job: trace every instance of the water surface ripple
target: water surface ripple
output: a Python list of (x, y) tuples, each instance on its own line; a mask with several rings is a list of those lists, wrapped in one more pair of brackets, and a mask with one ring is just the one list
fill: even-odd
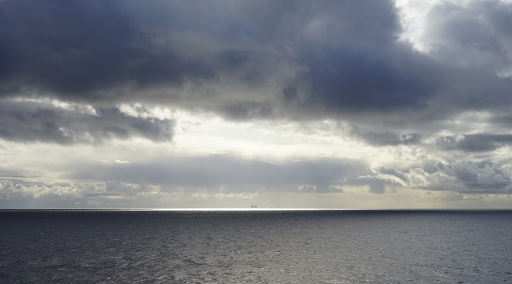
[(373, 211), (137, 211), (0, 210), (0, 283), (366, 283), (501, 283), (512, 280), (512, 211), (401, 211), (395, 210)]

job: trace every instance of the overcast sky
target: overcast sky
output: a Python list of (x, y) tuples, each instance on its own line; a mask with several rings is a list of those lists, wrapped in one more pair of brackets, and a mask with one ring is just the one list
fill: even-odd
[(151, 1), (117, 0), (0, 0), (0, 208), (227, 208), (342, 208), (512, 208), (512, 0), (377, 0), (353, 1), (265, 0)]

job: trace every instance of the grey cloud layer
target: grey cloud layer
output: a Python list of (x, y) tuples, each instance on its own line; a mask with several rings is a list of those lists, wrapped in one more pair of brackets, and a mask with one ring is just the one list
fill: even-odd
[(213, 156), (200, 158), (175, 158), (160, 162), (153, 161), (148, 163), (116, 164), (95, 163), (94, 166), (86, 165), (68, 178), (107, 181), (111, 179), (133, 184), (157, 184), (170, 190), (185, 187), (189, 191), (205, 189), (215, 191), (222, 187), (227, 192), (245, 192), (280, 191), (325, 193), (330, 192), (341, 192), (343, 187), (352, 186), (368, 186), (370, 192), (380, 194), (385, 192), (385, 185), (397, 185), (428, 190), (454, 191), (462, 193), (491, 194), (512, 194), (512, 169), (510, 163), (506, 161), (499, 163), (488, 161), (475, 162), (469, 161), (454, 161), (449, 164), (438, 162), (424, 162), (424, 165), (400, 170), (393, 167), (374, 164), (368, 169), (363, 161), (347, 159), (321, 159), (282, 163), (278, 164), (263, 161), (249, 160), (228, 156)]
[(131, 205), (137, 207), (143, 206), (146, 200), (147, 206), (152, 207), (156, 204), (167, 207), (178, 199), (198, 196), (234, 196), (238, 198), (248, 198), (263, 193), (299, 193), (303, 194), (342, 193), (342, 186), (361, 183), (357, 176), (370, 173), (362, 163), (353, 160), (325, 159), (279, 163), (244, 159), (231, 156), (213, 156), (205, 158), (175, 157), (157, 161), (112, 163), (93, 161), (85, 161), (78, 165), (74, 163), (69, 167), (53, 169), (61, 172), (59, 176), (78, 181), (74, 183), (51, 183), (16, 181), (8, 179), (0, 180), (0, 207), (89, 207), (110, 205), (125, 207)]
[(458, 192), (464, 194), (512, 194), (512, 170), (509, 163), (497, 164), (490, 162), (474, 162), (460, 161), (449, 164), (437, 162), (419, 167), (413, 167), (403, 170), (375, 163), (368, 169), (361, 161), (342, 159), (322, 159), (275, 164), (270, 162), (249, 160), (228, 156), (215, 156), (206, 158), (175, 158), (160, 161), (124, 163), (86, 162), (62, 172), (60, 176), (83, 182), (51, 184), (23, 182), (0, 181), (0, 204), (15, 204), (21, 200), (54, 200), (54, 202), (91, 202), (91, 206), (97, 202), (113, 199), (130, 201), (140, 205), (141, 200), (147, 198), (169, 202), (178, 196), (192, 196), (196, 195), (213, 196), (217, 194), (237, 196), (266, 193), (338, 193), (345, 194), (343, 189), (354, 186), (366, 188), (369, 193), (380, 194), (394, 192), (394, 187), (406, 187), (434, 191)]
[(282, 116), (299, 118), (332, 116), (353, 119), (359, 115), (395, 113), (409, 110), (419, 115), (419, 119), (440, 119), (452, 113), (470, 109), (492, 109), (511, 104), (512, 83), (510, 78), (495, 75), (511, 66), (510, 19), (512, 15), (511, 5), (496, 1), (471, 1), (464, 6), (442, 2), (429, 12), (423, 39), (432, 51), (427, 55), (417, 52), (408, 44), (398, 40), (401, 28), (397, 11), (392, 1), (203, 1), (145, 1), (36, 1), (20, 0), (0, 2), (1, 59), (0, 76), (1, 96), (27, 95), (35, 93), (58, 97), (63, 100), (93, 103), (134, 101), (175, 104), (213, 109), (233, 119)]
[(270, 162), (250, 160), (227, 156), (213, 156), (200, 158), (169, 158), (168, 160), (122, 164), (116, 163), (84, 163), (82, 167), (75, 167), (75, 172), (67, 176), (72, 179), (105, 181), (112, 180), (136, 184), (156, 184), (171, 188), (183, 187), (194, 188), (215, 188), (224, 187), (229, 191), (260, 191), (275, 190), (296, 191), (302, 187), (302, 192), (316, 192), (320, 193), (342, 190), (333, 188), (347, 181), (352, 182), (358, 182), (356, 177), (368, 171), (360, 161), (332, 159), (323, 159), (307, 161), (288, 162), (277, 164)]
[(137, 137), (145, 138), (155, 142), (166, 142), (172, 139), (174, 131), (174, 121), (167, 119), (145, 118), (130, 116), (123, 113), (117, 108), (95, 108), (76, 105), (65, 108), (57, 107), (47, 102), (21, 102), (0, 100), (0, 138), (20, 142), (52, 142), (67, 145), (77, 143), (89, 143), (98, 144), (106, 140), (117, 139), (127, 139)]

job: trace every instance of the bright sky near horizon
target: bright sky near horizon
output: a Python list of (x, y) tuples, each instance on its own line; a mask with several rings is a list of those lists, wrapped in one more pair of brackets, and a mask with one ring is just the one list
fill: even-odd
[(512, 1), (456, 0), (283, 1), (263, 0), (166, 1), (104, 0), (76, 1), (10, 0), (0, 1), (0, 208), (250, 208), (252, 204), (265, 208), (512, 208)]

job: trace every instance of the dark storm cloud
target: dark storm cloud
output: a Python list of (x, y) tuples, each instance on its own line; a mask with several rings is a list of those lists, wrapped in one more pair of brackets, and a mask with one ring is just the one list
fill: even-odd
[[(1, 96), (44, 94), (48, 96), (57, 96), (63, 100), (100, 103), (132, 101), (176, 104), (213, 109), (232, 119), (284, 116), (300, 117), (337, 116), (370, 112), (385, 113), (412, 110), (419, 112), (428, 110), (433, 115), (477, 108), (487, 108), (512, 103), (507, 95), (512, 88), (510, 79), (497, 77), (494, 72), (510, 63), (507, 41), (510, 29), (507, 24), (512, 13), (509, 4), (484, 2), (481, 6), (477, 1), (466, 7), (439, 3), (430, 13), (426, 36), (436, 49), (429, 55), (419, 54), (408, 44), (398, 40), (401, 29), (394, 1), (193, 1), (38, 1), (20, 0), (0, 2), (0, 80)], [(444, 105), (428, 103), (440, 96), (446, 99)], [(482, 64), (458, 64), (478, 59)]]
[[(109, 0), (105, 1), (22, 1), (1, 2), (2, 13), (0, 30), (2, 34), (2, 56), (8, 64), (3, 64), (0, 70), (3, 96), (22, 93), (22, 88), (28, 88), (56, 95), (65, 100), (92, 101), (110, 100), (109, 96), (116, 96), (115, 92), (110, 90), (127, 84), (139, 90), (164, 86), (182, 86), (185, 76), (205, 80), (213, 78), (215, 72), (224, 72), (233, 76), (244, 63), (251, 61), (254, 54), (224, 46), (216, 47), (245, 36), (251, 38), (254, 34), (248, 22), (243, 17), (225, 9), (216, 9), (217, 4), (202, 3), (205, 7), (184, 3), (157, 1), (143, 2)], [(128, 94), (119, 94), (117, 100), (130, 98)], [(247, 80), (257, 79), (258, 74), (249, 74)], [(134, 99), (144, 101), (142, 96)]]
[[(268, 10), (268, 6), (252, 4), (253, 12), (242, 11), (263, 33), (274, 40), (290, 40), (297, 52), (297, 61), (308, 68), (307, 74), (298, 81), (296, 86), (284, 86), (283, 93), (286, 102), (295, 101), (306, 105), (318, 104), (330, 111), (393, 110), (406, 107), (417, 108), (424, 107), (425, 100), (434, 93), (439, 80), (437, 68), (430, 65), (427, 59), (414, 52), (408, 45), (399, 43), (397, 39), (401, 29), (393, 1), (325, 1), (321, 2), (293, 1), (285, 10), (282, 3), (277, 5), (276, 11), (268, 14), (270, 23), (276, 23), (271, 33), (262, 19), (262, 14)], [(302, 80), (308, 81), (311, 94), (302, 101), (296, 94)]]
[(139, 137), (145, 138), (155, 142), (164, 142), (169, 141), (173, 138), (174, 121), (151, 118), (144, 118), (128, 116), (116, 108), (85, 108), (81, 105), (68, 108), (59, 108), (46, 103), (24, 103), (8, 101), (0, 101), (0, 138), (7, 140), (22, 142), (31, 142), (35, 141), (46, 142), (52, 142), (67, 145), (77, 143), (98, 143), (115, 138), (124, 139)]
[[(141, 9), (138, 15), (130, 15), (123, 7), (123, 1), (21, 1), (1, 2), (3, 12), (0, 30), (2, 34), (2, 57), (7, 59), (1, 68), (2, 96), (20, 93), (23, 87), (58, 95), (63, 100), (88, 101), (99, 101), (107, 99), (102, 92), (127, 84), (133, 84), (140, 88), (157, 87), (161, 85), (181, 85), (184, 76), (196, 76), (202, 78), (210, 78), (213, 74), (212, 63), (183, 57), (169, 49), (162, 49), (159, 45), (158, 30), (170, 28), (199, 30), (203, 27), (195, 25), (194, 21), (183, 23), (188, 17), (179, 5), (160, 3), (161, 8), (153, 1), (153, 10)], [(137, 20), (143, 20), (148, 27), (137, 26)], [(112, 91), (106, 96), (115, 96)], [(164, 9), (165, 15), (158, 9)]]
[(459, 150), (467, 152), (478, 152), (493, 151), (501, 147), (507, 146), (512, 144), (512, 135), (505, 135), (483, 134), (472, 134), (470, 135), (465, 135), (453, 136), (441, 137), (436, 140), (436, 145), (441, 147), (442, 149), (455, 150)]
[(373, 42), (361, 42), (341, 41), (335, 44), (329, 43), (317, 46), (312, 43), (301, 46), (304, 63), (310, 69), (305, 79), (311, 83), (311, 93), (307, 103), (315, 105), (322, 105), (329, 112), (345, 111), (352, 112), (370, 111), (385, 112), (409, 109), (420, 110), (427, 107), (426, 101), (437, 92), (441, 81), (439, 75), (441, 70), (428, 64), (426, 58), (414, 53), (408, 46), (395, 42), (396, 38), (390, 36)]
[(283, 188), (305, 192), (313, 191), (318, 193), (327, 192), (337, 192), (341, 190), (333, 187), (343, 182), (357, 182), (357, 176), (367, 172), (362, 162), (351, 160), (319, 159), (320, 160), (289, 162), (276, 164), (269, 162), (254, 160), (249, 160), (226, 156), (214, 156), (201, 158), (181, 158), (177, 157), (159, 162), (114, 164), (110, 163), (95, 163), (76, 168), (76, 172), (68, 177), (75, 179), (88, 179), (102, 181), (115, 180), (135, 184), (158, 184), (165, 187), (182, 186), (193, 188), (216, 188), (222, 185), (234, 191), (244, 191), (249, 187), (258, 190), (262, 187), (268, 190), (278, 190)]

